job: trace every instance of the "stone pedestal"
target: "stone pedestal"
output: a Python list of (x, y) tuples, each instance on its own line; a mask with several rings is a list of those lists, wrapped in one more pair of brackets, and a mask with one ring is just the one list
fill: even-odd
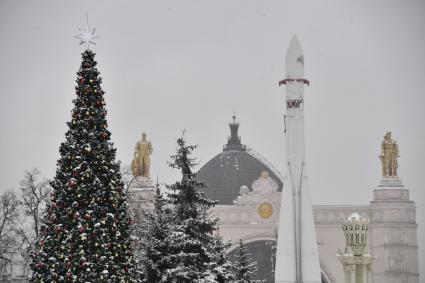
[(154, 188), (153, 181), (151, 178), (147, 177), (138, 177), (134, 178), (130, 186), (130, 189), (135, 189), (150, 188)]
[(132, 182), (128, 191), (128, 200), (130, 207), (131, 212), (133, 217), (141, 216), (142, 209), (149, 209), (153, 208), (153, 202), (155, 195), (155, 188), (153, 184), (153, 180), (151, 178), (143, 177), (136, 177)]
[(374, 266), (373, 273), (373, 279), (374, 283), (400, 282), (419, 283), (418, 264), (418, 249), (417, 236), (416, 207), (413, 201), (409, 200), (409, 191), (398, 177), (384, 177), (373, 192), (374, 199), (371, 203), (371, 235), (373, 244), (372, 249), (373, 254), (377, 256)]
[(387, 188), (402, 188), (404, 187), (402, 182), (400, 178), (398, 176), (390, 177), (391, 176), (382, 178), (378, 186), (378, 189)]
[(345, 283), (372, 283), (371, 270), (371, 266), (373, 257), (368, 254), (366, 254), (359, 256), (355, 256), (349, 252), (344, 254), (338, 254), (338, 258), (343, 265), (343, 268), (345, 276)]

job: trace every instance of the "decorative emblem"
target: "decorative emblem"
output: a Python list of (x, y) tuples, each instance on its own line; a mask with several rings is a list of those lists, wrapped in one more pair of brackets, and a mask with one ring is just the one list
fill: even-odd
[(273, 212), (273, 207), (270, 203), (266, 202), (262, 203), (261, 203), (258, 208), (258, 214), (259, 214), (261, 218), (266, 219), (270, 218), (272, 216)]
[(267, 171), (262, 171), (260, 176), (261, 177), (254, 181), (252, 185), (252, 189), (254, 193), (262, 194), (267, 193), (273, 193), (278, 191), (278, 185), (276, 181), (272, 178), (269, 176), (269, 172)]

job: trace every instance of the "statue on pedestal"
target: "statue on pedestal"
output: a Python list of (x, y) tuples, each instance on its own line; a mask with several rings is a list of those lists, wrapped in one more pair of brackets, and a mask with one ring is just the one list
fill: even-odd
[(397, 142), (391, 138), (391, 132), (387, 132), (384, 137), (384, 141), (382, 142), (381, 149), (381, 153), (380, 157), (382, 164), (382, 173), (383, 177), (397, 177), (398, 161), (399, 154), (399, 150)]
[(153, 151), (152, 143), (147, 138), (146, 133), (142, 133), (142, 138), (136, 143), (134, 151), (134, 157), (131, 163), (131, 171), (134, 177), (130, 184), (128, 199), (130, 206), (130, 210), (134, 219), (142, 219), (143, 217), (142, 209), (149, 209), (153, 208), (153, 202), (155, 195), (155, 191), (152, 179), (150, 177), (150, 166), (151, 162), (150, 157)]
[(142, 139), (137, 142), (135, 147), (134, 154), (134, 158), (131, 164), (131, 169), (132, 173), (135, 178), (139, 177), (150, 178), (150, 156), (153, 152), (153, 148), (151, 142), (147, 138), (146, 133), (142, 133)]

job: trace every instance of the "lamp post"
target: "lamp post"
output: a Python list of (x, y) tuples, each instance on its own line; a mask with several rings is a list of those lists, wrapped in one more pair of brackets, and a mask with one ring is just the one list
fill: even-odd
[(345, 283), (371, 283), (371, 265), (374, 258), (368, 253), (367, 246), (367, 238), (369, 226), (369, 221), (365, 218), (361, 218), (359, 214), (353, 213), (342, 225), (342, 227), (345, 237), (346, 246), (343, 252), (338, 250), (337, 256), (340, 262), (342, 263), (345, 276)]

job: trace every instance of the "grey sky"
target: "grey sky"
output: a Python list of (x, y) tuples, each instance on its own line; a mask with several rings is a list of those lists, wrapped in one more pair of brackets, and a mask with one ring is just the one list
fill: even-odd
[[(146, 131), (154, 146), (152, 173), (165, 182), (173, 182), (178, 175), (165, 164), (175, 148), (175, 139), (185, 127), (189, 142), (199, 143), (198, 157), (202, 165), (220, 151), (229, 133), (228, 124), (235, 106), (243, 143), (253, 147), (282, 172), (284, 159), (283, 108), (284, 88), (279, 88), (277, 82), (283, 78), (285, 53), (292, 35), (297, 34), (305, 53), (306, 77), (312, 83), (306, 90), (306, 116), (307, 160), (313, 204), (367, 204), (372, 198), (372, 189), (378, 184), (380, 177), (379, 147), (385, 132), (390, 130), (399, 144), (401, 153), (399, 175), (410, 189), (411, 197), (417, 205), (421, 262), (425, 261), (425, 199), (424, 174), (425, 148), (425, 1), (171, 1), (8, 1), (0, 0), (0, 131), (1, 135), (0, 160), (0, 189), (17, 188), (24, 170), (37, 166), (48, 177), (54, 176), (59, 145), (63, 140), (72, 105), (76, 75), (80, 62), (82, 49), (74, 37), (83, 24), (84, 13), (88, 12), (91, 24), (101, 36), (94, 48), (106, 93), (109, 126), (120, 158), (125, 165), (130, 162), (134, 145), (141, 132)], [(420, 272), (425, 277), (425, 263)]]

